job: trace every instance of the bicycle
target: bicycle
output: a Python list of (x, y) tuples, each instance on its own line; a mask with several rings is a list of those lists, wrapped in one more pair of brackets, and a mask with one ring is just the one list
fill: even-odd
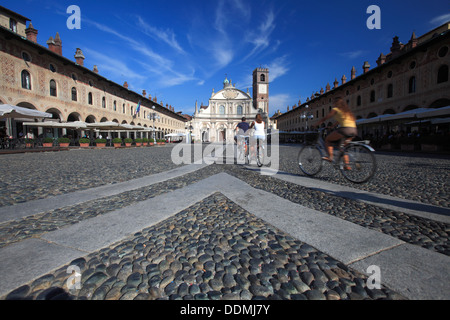
[[(349, 141), (347, 136), (339, 142), (338, 154), (334, 158), (333, 167), (337, 170), (339, 169), (342, 175), (351, 182), (359, 184), (369, 181), (375, 174), (377, 166), (376, 159), (374, 154), (375, 150), (368, 145), (369, 141)], [(298, 157), (298, 164), (302, 172), (309, 176), (316, 176), (322, 169), (324, 160), (322, 155), (327, 154), (323, 137), (324, 127), (317, 132), (314, 132), (315, 135), (312, 140), (305, 145), (299, 152)]]
[(256, 162), (258, 167), (262, 167), (264, 163), (264, 151), (265, 149), (263, 144), (262, 143), (260, 144), (261, 139), (257, 138), (256, 141), (257, 141), (256, 158)]
[(249, 137), (248, 135), (244, 135), (240, 134), (236, 136), (237, 140), (238, 148), (238, 159), (242, 160), (244, 159), (246, 164), (250, 163), (249, 162), (249, 152), (248, 141)]
[[(243, 139), (243, 143), (238, 143), (238, 156), (241, 161), (243, 156), (246, 164), (250, 164), (250, 150), (248, 141), (249, 137), (248, 135), (237, 135), (238, 140), (239, 138)], [(260, 140), (259, 138), (255, 140), (257, 141), (256, 148), (256, 163), (258, 167), (262, 167), (264, 163), (264, 151), (265, 149), (263, 144), (261, 143), (260, 145)]]

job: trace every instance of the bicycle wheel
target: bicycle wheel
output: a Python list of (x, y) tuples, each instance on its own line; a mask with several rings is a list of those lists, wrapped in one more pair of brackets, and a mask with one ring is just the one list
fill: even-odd
[(313, 145), (306, 145), (299, 151), (298, 158), (298, 164), (302, 172), (309, 176), (314, 176), (320, 172), (322, 168), (323, 163), (322, 162), (322, 152), (317, 146)]
[(258, 167), (262, 167), (264, 163), (264, 150), (263, 146), (259, 145), (257, 149), (257, 160), (256, 158), (257, 165)]
[[(370, 149), (363, 145), (350, 144), (344, 148), (344, 151), (341, 155), (339, 159), (339, 168), (343, 176), (348, 180), (354, 183), (360, 184), (368, 181), (372, 178), (375, 173), (377, 166), (375, 157), (373, 153)], [(346, 163), (345, 157), (348, 156), (348, 163)]]
[(244, 148), (245, 164), (248, 164), (246, 165), (250, 164), (250, 158), (249, 149), (248, 145), (245, 145)]
[(237, 149), (238, 156), (237, 157), (238, 160), (243, 160), (245, 155), (244, 152), (245, 149), (243, 144), (241, 143), (242, 144), (238, 144)]

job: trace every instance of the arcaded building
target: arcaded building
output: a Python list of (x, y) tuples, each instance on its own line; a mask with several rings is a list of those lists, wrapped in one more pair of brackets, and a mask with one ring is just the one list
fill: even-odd
[[(314, 125), (331, 110), (335, 97), (341, 97), (345, 99), (358, 119), (358, 127), (360, 135), (381, 136), (387, 132), (401, 130), (413, 130), (418, 128), (413, 126), (414, 121), (405, 117), (404, 121), (384, 122), (365, 124), (365, 120), (375, 118), (381, 115), (398, 114), (409, 110), (425, 108), (441, 108), (450, 106), (450, 84), (449, 77), (450, 55), (450, 22), (417, 37), (414, 32), (406, 44), (401, 43), (398, 38), (394, 36), (392, 45), (388, 54), (380, 54), (373, 68), (367, 60), (362, 66), (361, 75), (357, 75), (357, 69), (353, 66), (350, 71), (350, 76), (342, 75), (340, 83), (336, 78), (332, 85), (328, 84), (316, 92), (304, 102), (290, 108), (284, 113), (277, 113), (272, 118), (277, 124), (278, 130), (290, 132), (301, 132)], [(450, 117), (450, 111), (446, 114), (440, 114), (441, 120)], [(445, 124), (445, 119), (440, 122)]]
[[(165, 134), (185, 132), (185, 118), (171, 106), (157, 101), (155, 97), (147, 96), (146, 92), (138, 93), (129, 90), (127, 82), (123, 84), (118, 84), (104, 77), (95, 65), (92, 71), (84, 66), (85, 57), (81, 49), (74, 48), (74, 56), (72, 60), (62, 56), (62, 40), (57, 32), (54, 36), (49, 36), (45, 47), (37, 42), (38, 32), (34, 27), (29, 19), (6, 8), (0, 6), (0, 104), (10, 104), (46, 112), (53, 114), (53, 121), (67, 122), (80, 121), (89, 123), (113, 121), (122, 124), (130, 124), (150, 128), (154, 126), (157, 131), (157, 138), (163, 138)], [(21, 120), (5, 121), (0, 120), (0, 127), (6, 126), (10, 135), (16, 136), (22, 129)], [(155, 113), (159, 116), (154, 123), (151, 117)], [(141, 101), (140, 112), (136, 113), (136, 108)]]

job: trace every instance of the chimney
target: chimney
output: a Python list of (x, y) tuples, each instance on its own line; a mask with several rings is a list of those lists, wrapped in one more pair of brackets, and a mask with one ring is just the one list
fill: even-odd
[(47, 40), (48, 49), (53, 52), (57, 54), (56, 49), (53, 37), (50, 37), (48, 41)]
[(143, 90), (142, 92), (142, 96), (145, 97), (147, 96), (146, 90)]
[(27, 39), (32, 42), (37, 43), (37, 38), (38, 30), (34, 29), (32, 23), (30, 22), (29, 26), (25, 31)]
[(377, 62), (377, 66), (379, 66), (385, 63), (386, 61), (386, 57), (382, 52), (379, 57), (376, 62)]
[(351, 80), (355, 79), (356, 77), (356, 70), (354, 66), (353, 66), (351, 70)]
[(331, 89), (330, 85), (331, 84), (327, 83), (326, 88), (326, 92), (329, 92)]
[(62, 55), (62, 41), (61, 41), (59, 33), (57, 32), (54, 40), (55, 48), (56, 51), (55, 51), (57, 54)]
[(392, 57), (395, 57), (401, 50), (402, 46), (399, 40), (398, 36), (397, 36), (393, 38), (393, 42), (391, 47)]
[(345, 84), (347, 79), (345, 75), (343, 75), (341, 79), (343, 85), (344, 84)]
[(339, 83), (337, 80), (337, 78), (335, 78), (334, 85), (334, 89), (338, 87)]
[(364, 74), (365, 73), (367, 73), (369, 71), (370, 67), (370, 65), (368, 61), (365, 61), (363, 67)]
[(93, 72), (97, 73), (98, 75), (99, 71), (97, 65), (94, 65), (93, 70)]
[(128, 84), (126, 80), (123, 85), (123, 88), (124, 86), (127, 90), (128, 88)]
[(76, 51), (75, 56), (74, 56), (76, 60), (76, 63), (81, 66), (84, 66), (84, 62), (85, 56), (83, 54), (82, 50), (79, 48), (77, 48)]

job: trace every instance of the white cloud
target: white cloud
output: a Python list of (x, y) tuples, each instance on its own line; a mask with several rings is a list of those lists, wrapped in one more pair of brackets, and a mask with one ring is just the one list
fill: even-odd
[(215, 66), (219, 69), (221, 69), (227, 66), (233, 60), (234, 54), (233, 50), (222, 43), (218, 42), (214, 44), (213, 44), (211, 49), (212, 51), (217, 65)]
[(277, 78), (282, 76), (289, 72), (290, 68), (289, 70), (286, 54), (284, 56), (277, 58), (271, 63), (268, 66), (270, 74), (269, 76), (270, 80), (270, 82), (274, 82)]
[(97, 65), (100, 71), (105, 70), (109, 72), (109, 73), (113, 75), (121, 78), (125, 77), (131, 79), (143, 80), (147, 78), (140, 73), (135, 72), (129, 67), (121, 60), (115, 59), (107, 55), (88, 48), (82, 49), (86, 55), (92, 60), (94, 65)]
[(270, 95), (269, 100), (270, 109), (275, 113), (276, 110), (280, 110), (281, 112), (285, 112), (286, 108), (289, 104), (289, 102), (291, 99), (290, 95), (285, 93), (279, 93), (281, 94)]
[(247, 41), (253, 45), (253, 48), (247, 56), (242, 60), (244, 61), (252, 56), (261, 52), (265, 49), (270, 46), (270, 37), (276, 26), (275, 21), (275, 16), (273, 11), (269, 11), (264, 22), (259, 26), (257, 30), (249, 32), (247, 37)]
[(431, 24), (435, 26), (439, 26), (449, 21), (450, 21), (450, 13), (448, 13), (436, 17), (431, 20), (430, 23)]
[[(92, 21), (88, 21), (100, 30), (111, 34), (125, 41), (130, 48), (149, 59), (144, 63), (138, 59), (136, 60), (149, 72), (158, 75), (158, 84), (163, 87), (167, 87), (179, 85), (189, 81), (196, 80), (196, 78), (192, 75), (196, 72), (194, 70), (189, 74), (184, 74), (173, 70), (174, 62), (158, 54), (148, 47), (138, 41), (124, 35), (107, 26)], [(127, 69), (123, 63), (121, 63), (121, 67), (117, 68), (122, 71), (116, 71), (115, 74), (121, 74), (131, 78), (134, 77), (137, 79), (148, 78), (141, 75), (143, 70), (139, 70), (140, 74), (131, 70)], [(109, 70), (113, 73), (116, 66), (118, 61), (105, 56), (103, 67), (104, 70)]]
[(346, 57), (350, 59), (355, 59), (360, 57), (364, 55), (365, 53), (365, 51), (361, 50), (354, 50), (356, 51), (351, 51), (342, 53), (340, 54), (342, 57)]
[(109, 27), (99, 23), (85, 19), (83, 20), (92, 24), (97, 28), (102, 31), (109, 33), (123, 40), (134, 50), (140, 52), (146, 56), (159, 65), (167, 66), (171, 66), (173, 63), (169, 60), (154, 52), (154, 51), (147, 47), (142, 43), (120, 33)]
[(173, 31), (169, 29), (164, 31), (165, 30), (160, 30), (150, 25), (139, 16), (138, 17), (138, 25), (144, 33), (145, 34), (152, 37), (152, 38), (161, 40), (162, 41), (167, 44), (178, 52), (181, 53), (185, 54), (185, 52), (177, 41), (175, 35)]

